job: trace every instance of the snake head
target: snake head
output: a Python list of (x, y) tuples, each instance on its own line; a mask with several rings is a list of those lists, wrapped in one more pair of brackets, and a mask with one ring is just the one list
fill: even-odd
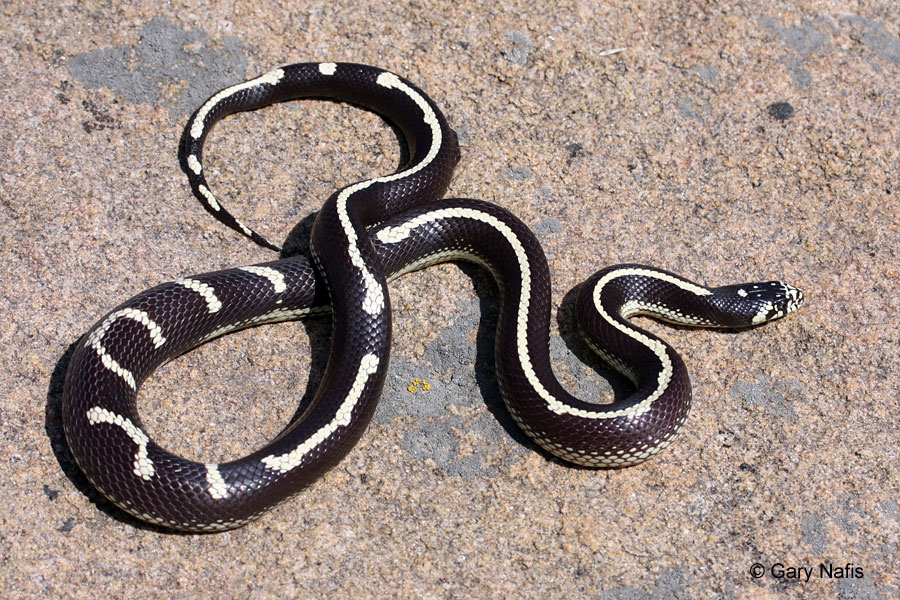
[(780, 281), (761, 282), (722, 286), (714, 289), (714, 296), (720, 303), (729, 305), (729, 311), (732, 315), (741, 314), (744, 322), (736, 326), (754, 326), (783, 317), (798, 309), (802, 304), (805, 297), (800, 289)]

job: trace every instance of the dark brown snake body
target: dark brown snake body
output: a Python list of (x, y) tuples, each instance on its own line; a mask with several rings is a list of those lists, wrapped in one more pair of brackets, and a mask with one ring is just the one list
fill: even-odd
[[(496, 356), (501, 391), (512, 417), (535, 442), (554, 455), (585, 466), (614, 467), (637, 464), (673, 442), (690, 411), (690, 382), (682, 360), (667, 344), (626, 320), (633, 315), (648, 315), (677, 323), (709, 327), (747, 327), (783, 316), (799, 307), (803, 294), (780, 281), (708, 288), (661, 270), (643, 265), (621, 265), (601, 270), (582, 285), (575, 305), (588, 343), (635, 384), (635, 393), (612, 404), (594, 404), (570, 396), (557, 381), (549, 364), (550, 275), (541, 247), (527, 226), (499, 206), (475, 200), (441, 200), (459, 157), (456, 136), (437, 107), (423, 92), (396, 75), (375, 68), (352, 64), (312, 63), (284, 67), (216, 94), (191, 118), (181, 152), (194, 192), (215, 217), (261, 244), (274, 247), (224, 210), (209, 188), (201, 165), (203, 141), (214, 123), (228, 114), (297, 98), (322, 97), (357, 103), (386, 117), (402, 131), (409, 148), (409, 163), (395, 174), (354, 184), (335, 193), (318, 213), (312, 233), (313, 260), (301, 257), (184, 278), (144, 291), (107, 314), (82, 339), (72, 357), (65, 385), (63, 415), (66, 434), (75, 459), (92, 483), (121, 508), (150, 523), (190, 531), (216, 531), (240, 526), (301, 490), (337, 463), (356, 443), (369, 422), (382, 389), (389, 360), (391, 312), (386, 282), (402, 273), (447, 260), (470, 260), (488, 267), (502, 293)], [(160, 365), (206, 341), (233, 330), (329, 310), (334, 322), (331, 355), (319, 389), (305, 413), (270, 443), (242, 459), (222, 464), (204, 464), (178, 457), (158, 446), (145, 432), (135, 406), (138, 387)]]

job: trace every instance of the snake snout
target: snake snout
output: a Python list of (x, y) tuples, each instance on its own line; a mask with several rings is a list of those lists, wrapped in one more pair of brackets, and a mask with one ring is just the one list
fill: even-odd
[(785, 315), (796, 310), (802, 306), (804, 299), (804, 294), (799, 288), (783, 283), (784, 291), (786, 297), (787, 307), (786, 305)]
[(754, 284), (746, 294), (757, 301), (759, 308), (751, 320), (754, 325), (777, 319), (797, 310), (802, 304), (805, 297), (800, 289), (780, 281), (772, 281), (760, 284)]

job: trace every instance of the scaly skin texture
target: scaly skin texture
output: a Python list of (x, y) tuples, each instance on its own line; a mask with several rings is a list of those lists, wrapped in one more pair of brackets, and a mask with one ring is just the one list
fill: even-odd
[[(743, 327), (778, 318), (796, 309), (803, 300), (800, 291), (777, 281), (709, 289), (670, 273), (638, 264), (605, 268), (582, 285), (576, 304), (588, 344), (636, 384), (635, 394), (610, 405), (593, 404), (570, 396), (555, 379), (548, 358), (551, 279), (539, 242), (524, 224), (502, 208), (476, 200), (441, 200), (459, 157), (456, 137), (433, 102), (412, 85), (393, 74), (360, 65), (316, 63), (284, 67), (218, 93), (198, 110), (186, 130), (181, 154), (195, 194), (215, 217), (260, 244), (275, 247), (228, 213), (209, 188), (202, 169), (202, 143), (214, 123), (228, 114), (290, 99), (323, 96), (362, 104), (392, 120), (407, 137), (410, 161), (400, 172), (351, 185), (334, 194), (319, 212), (312, 233), (313, 258), (299, 257), (180, 279), (142, 292), (104, 316), (84, 337), (73, 354), (64, 390), (63, 421), (73, 455), (92, 483), (125, 511), (149, 522), (188, 531), (216, 531), (240, 526), (309, 485), (348, 453), (367, 426), (381, 392), (389, 357), (391, 318), (386, 281), (405, 272), (447, 260), (470, 260), (488, 267), (501, 289), (501, 310), (497, 333), (497, 371), (506, 404), (519, 426), (542, 447), (561, 458), (586, 466), (613, 467), (637, 464), (672, 443), (690, 412), (690, 383), (682, 360), (666, 343), (627, 322), (627, 317), (643, 314), (687, 325)], [(330, 359), (318, 392), (305, 413), (267, 446), (237, 461), (215, 465), (189, 461), (163, 450), (145, 433), (135, 406), (136, 391), (154, 369), (168, 360), (221, 334), (258, 324), (292, 319), (332, 310), (334, 330)]]

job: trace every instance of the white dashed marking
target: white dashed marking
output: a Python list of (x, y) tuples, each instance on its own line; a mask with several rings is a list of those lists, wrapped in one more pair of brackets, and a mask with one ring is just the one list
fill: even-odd
[(132, 390), (136, 390), (136, 384), (133, 374), (127, 369), (121, 366), (116, 360), (111, 357), (102, 343), (103, 338), (118, 319), (125, 318), (133, 320), (145, 326), (149, 333), (151, 341), (156, 349), (160, 348), (165, 343), (166, 339), (162, 334), (161, 328), (144, 311), (132, 308), (126, 308), (111, 313), (90, 335), (87, 341), (87, 345), (94, 349), (100, 358), (103, 366), (122, 378)]
[(202, 166), (199, 160), (196, 155), (192, 154), (188, 156), (187, 161), (188, 166), (191, 170), (193, 172), (198, 176), (202, 171)]
[(234, 220), (236, 225), (240, 228), (243, 233), (249, 237), (252, 236), (253, 232), (251, 229), (242, 222), (235, 218)]
[(286, 285), (284, 275), (280, 272), (270, 267), (258, 266), (247, 266), (245, 267), (240, 267), (241, 270), (266, 278), (270, 281), (276, 294), (282, 294), (286, 289)]
[(87, 417), (91, 425), (106, 423), (118, 426), (127, 434), (138, 447), (134, 460), (133, 474), (145, 480), (150, 480), (155, 473), (155, 468), (152, 462), (148, 457), (147, 448), (149, 441), (149, 437), (130, 420), (101, 407), (95, 406), (87, 411)]
[(230, 496), (228, 487), (221, 474), (217, 464), (206, 464), (207, 474), (207, 481), (210, 486), (208, 489), (209, 494), (215, 499), (224, 499)]
[(222, 302), (216, 297), (214, 287), (195, 279), (183, 278), (174, 281), (175, 284), (183, 286), (201, 295), (207, 304), (209, 313), (217, 313), (222, 307)]
[(198, 190), (203, 197), (207, 202), (211, 209), (217, 212), (221, 210), (221, 207), (217, 200), (210, 190), (204, 185), (200, 184), (198, 187)]

